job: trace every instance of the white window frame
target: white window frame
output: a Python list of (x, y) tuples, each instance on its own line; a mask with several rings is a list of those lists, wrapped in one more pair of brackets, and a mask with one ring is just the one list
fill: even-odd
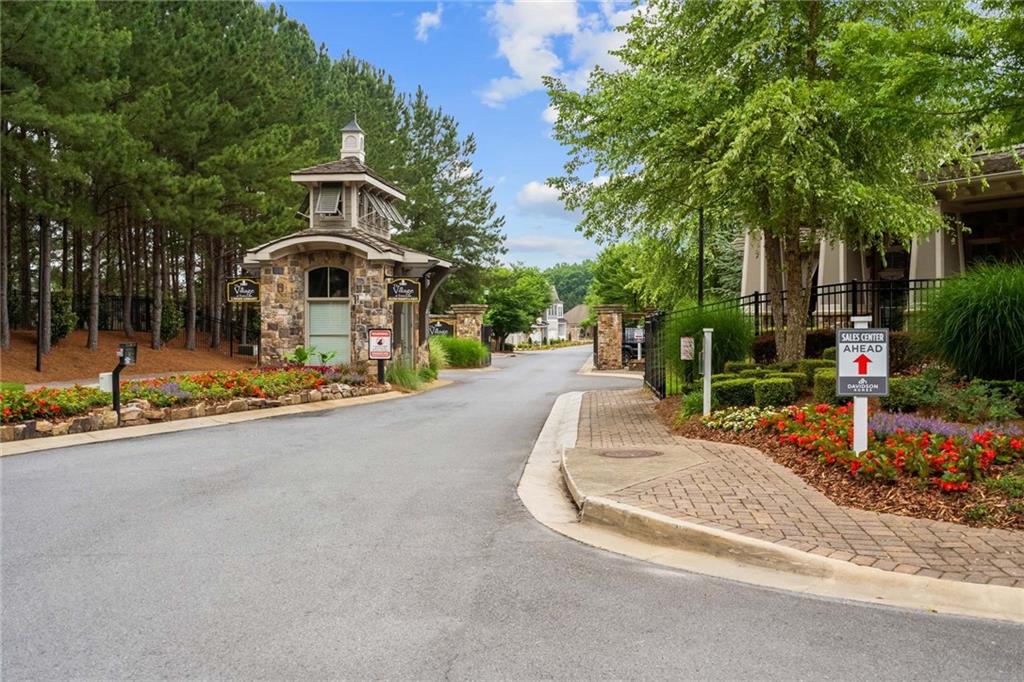
[[(352, 299), (351, 295), (352, 275), (350, 269), (339, 266), (328, 265), (326, 266), (315, 266), (307, 269), (304, 274), (305, 285), (304, 294), (304, 347), (308, 349), (310, 345), (310, 303), (325, 302), (346, 303), (348, 307), (349, 325), (349, 358), (342, 363), (347, 365), (351, 364), (354, 352), (352, 341)], [(322, 268), (331, 268), (345, 271), (348, 278), (348, 297), (310, 297), (309, 277), (312, 272)]]

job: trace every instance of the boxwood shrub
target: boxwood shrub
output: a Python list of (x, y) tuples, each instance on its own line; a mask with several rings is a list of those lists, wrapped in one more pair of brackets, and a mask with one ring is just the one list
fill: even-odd
[(801, 372), (772, 372), (763, 377), (768, 379), (773, 378), (782, 378), (789, 379), (793, 382), (794, 388), (798, 395), (804, 392), (810, 384), (806, 375)]
[(822, 352), (822, 358), (830, 360), (836, 360), (837, 349), (834, 345), (833, 347), (827, 348)]
[(832, 367), (823, 367), (816, 370), (813, 377), (813, 393), (815, 402), (828, 404), (839, 405), (847, 403), (847, 399), (838, 397), (836, 393), (836, 369)]
[(739, 378), (713, 383), (712, 388), (713, 399), (720, 405), (724, 407), (739, 406), (749, 406), (754, 404), (755, 397), (754, 388), (755, 379), (749, 378)]
[(798, 362), (798, 370), (804, 373), (809, 383), (813, 382), (816, 370), (823, 367), (830, 367), (834, 368), (836, 364), (835, 360), (815, 359), (805, 359)]
[(760, 368), (744, 369), (738, 372), (740, 377), (747, 378), (764, 378), (772, 371), (765, 367)]
[(786, 378), (768, 378), (754, 381), (755, 404), (760, 407), (781, 407), (793, 404), (796, 399), (796, 391), (792, 379)]
[(724, 366), (724, 371), (727, 373), (731, 373), (738, 374), (744, 370), (755, 369), (759, 369), (759, 365), (750, 361), (727, 361)]

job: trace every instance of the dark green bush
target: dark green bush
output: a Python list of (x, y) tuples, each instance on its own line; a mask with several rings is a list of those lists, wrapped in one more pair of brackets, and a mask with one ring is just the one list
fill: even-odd
[(781, 407), (793, 404), (796, 399), (796, 392), (793, 381), (787, 378), (769, 378), (754, 381), (755, 404), (760, 407)]
[(766, 375), (764, 378), (782, 378), (789, 379), (793, 382), (794, 388), (798, 395), (804, 392), (810, 384), (806, 375), (801, 372), (773, 372)]
[(1003, 395), (1001, 391), (980, 380), (974, 380), (965, 385), (947, 385), (942, 387), (940, 404), (944, 418), (954, 421), (970, 423), (978, 423), (991, 421), (1002, 422), (1019, 417), (1014, 400)]
[[(687, 417), (703, 413), (703, 394), (702, 390), (694, 390), (684, 394), (681, 406), (680, 413), (682, 417)], [(718, 408), (713, 391), (712, 393), (712, 402), (711, 406), (712, 410)]]
[(469, 338), (438, 336), (437, 338), (444, 339), (440, 343), (447, 357), (449, 366), (457, 368), (470, 368), (486, 366), (489, 358), (489, 351), (485, 345), (477, 339)]
[(880, 403), (883, 408), (889, 411), (902, 412), (912, 412), (922, 408), (938, 406), (942, 400), (939, 384), (944, 381), (940, 371), (931, 370), (918, 375), (907, 377), (890, 377), (889, 386), (889, 395), (881, 398)]
[(1002, 380), (994, 380), (987, 382), (990, 387), (998, 392), (1004, 397), (1012, 400), (1018, 413), (1024, 414), (1024, 381)]
[(775, 362), (768, 366), (772, 371), (785, 372), (799, 371), (800, 361), (786, 361), (784, 362)]
[[(667, 315), (665, 319), (664, 340), (667, 348), (678, 348), (680, 337), (693, 337), (695, 344), (695, 360), (700, 357), (703, 341), (703, 328), (714, 328), (712, 358), (713, 373), (722, 373), (726, 362), (742, 360), (748, 356), (753, 333), (750, 319), (738, 308), (711, 310), (697, 308)], [(685, 367), (689, 362), (678, 359), (678, 352), (666, 353), (667, 363), (671, 372), (678, 376), (686, 376)]]
[(714, 383), (712, 387), (713, 398), (720, 406), (746, 406), (753, 405), (755, 400), (754, 389), (755, 379), (744, 379), (740, 378)]
[(927, 334), (928, 344), (936, 354), (964, 376), (993, 379), (1024, 379), (1024, 264), (990, 264), (976, 267), (962, 275), (949, 279), (931, 296), (922, 321)]
[(409, 390), (419, 390), (423, 383), (419, 373), (412, 364), (406, 361), (398, 360), (388, 364), (385, 377), (386, 381), (391, 384), (405, 388)]
[(824, 367), (836, 367), (836, 362), (832, 360), (818, 359), (804, 359), (799, 361), (797, 370), (804, 373), (809, 383), (813, 382), (814, 376), (817, 369)]
[[(166, 343), (177, 337), (184, 325), (184, 319), (182, 313), (181, 308), (170, 294), (166, 294), (163, 299), (161, 316), (160, 335), (161, 340)], [(258, 333), (252, 338), (258, 338)], [(255, 316), (250, 315), (249, 320)]]
[(54, 289), (51, 294), (51, 343), (55, 344), (65, 337), (76, 327), (78, 319), (74, 311), (70, 293), (63, 289)]
[(833, 347), (825, 348), (822, 354), (822, 358), (830, 360), (836, 360), (837, 349), (834, 345)]
[(437, 372), (433, 368), (428, 365), (425, 365), (420, 368), (418, 372), (420, 378), (423, 382), (428, 383), (433, 381), (437, 379)]
[(739, 372), (739, 376), (745, 378), (763, 378), (771, 371), (767, 368), (757, 368), (753, 369), (744, 369)]
[[(834, 347), (836, 335), (834, 330), (811, 330), (806, 333), (805, 358), (821, 358), (824, 350), (829, 347)], [(774, 331), (758, 336), (753, 342), (751, 348), (751, 354), (756, 362), (760, 364), (766, 364), (774, 362), (778, 356)]]
[(824, 367), (819, 369), (814, 373), (813, 382), (813, 393), (815, 402), (828, 404), (839, 405), (845, 404), (849, 399), (837, 396), (836, 389), (836, 368)]
[(926, 358), (925, 346), (920, 336), (907, 332), (890, 332), (889, 356), (890, 374), (900, 373), (922, 363)]
[(733, 373), (737, 374), (743, 370), (754, 369), (759, 369), (759, 367), (756, 363), (748, 361), (729, 361), (724, 364), (724, 371), (727, 373)]
[[(727, 380), (733, 380), (739, 378), (739, 375), (730, 373), (721, 373), (719, 374), (712, 374), (711, 377), (712, 382)], [(700, 383), (702, 381), (702, 377), (698, 376), (696, 383)]]

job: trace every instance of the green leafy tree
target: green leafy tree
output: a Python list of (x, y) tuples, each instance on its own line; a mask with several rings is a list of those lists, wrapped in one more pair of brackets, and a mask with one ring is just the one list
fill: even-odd
[(586, 260), (580, 263), (559, 263), (545, 270), (544, 274), (547, 278), (556, 288), (566, 311), (585, 301), (587, 291), (594, 276), (594, 263), (590, 260)]
[[(769, 283), (781, 357), (787, 361), (804, 356), (802, 315), (790, 315), (790, 327), (783, 325), (782, 289), (789, 311), (807, 310), (820, 239), (842, 240), (870, 249), (944, 227), (925, 179), (936, 175), (943, 161), (964, 159), (968, 142), (949, 119), (932, 114), (958, 95), (959, 82), (938, 72), (930, 79), (905, 80), (899, 67), (909, 56), (945, 64), (944, 48), (958, 40), (956, 24), (920, 33), (919, 18), (931, 2), (852, 3), (836, 0), (767, 3), (652, 0), (626, 27), (627, 43), (618, 53), (625, 67), (615, 73), (596, 68), (582, 94), (555, 79), (547, 79), (551, 101), (560, 113), (554, 135), (570, 152), (564, 176), (552, 179), (568, 209), (583, 209), (582, 232), (610, 238), (628, 231), (654, 233), (689, 219), (700, 205), (717, 208), (765, 239)], [(865, 68), (863, 45), (895, 34), (908, 35), (901, 52), (874, 54), (873, 68)], [(611, 178), (604, 184), (590, 182), (590, 172)], [(948, 2), (954, 11), (964, 3)]]
[(551, 302), (550, 283), (537, 268), (516, 265), (511, 267), (496, 267), (487, 272), (487, 281), (488, 292), (485, 299), (488, 309), (485, 315), (485, 322), (491, 326), (501, 348), (509, 334), (520, 332), (528, 332), (537, 318)]
[(635, 264), (638, 251), (636, 244), (630, 241), (625, 241), (608, 245), (598, 255), (593, 267), (593, 278), (589, 286), (586, 299), (591, 309), (598, 304), (622, 304), (632, 311), (639, 311), (643, 305), (638, 285), (639, 274)]

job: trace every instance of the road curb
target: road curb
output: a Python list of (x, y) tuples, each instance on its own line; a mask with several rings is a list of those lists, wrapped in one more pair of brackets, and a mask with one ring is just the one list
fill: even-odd
[[(657, 564), (751, 584), (806, 594), (921, 610), (1019, 622), (1024, 622), (1024, 589), (956, 582), (884, 571), (824, 557), (761, 540), (676, 519), (597, 496), (583, 496), (565, 463), (565, 450), (575, 446), (582, 393), (560, 395), (531, 454), (518, 493), (534, 517), (552, 529), (584, 543)], [(548, 486), (545, 497), (536, 489), (541, 482)], [(558, 508), (553, 502), (559, 495), (565, 508)], [(575, 416), (565, 414), (575, 408)]]
[(10, 457), (61, 448), (123, 440), (232, 424), (270, 418), (358, 406), (418, 395), (428, 391), (451, 385), (454, 381), (438, 379), (419, 391), (409, 393), (393, 390), (387, 392), (337, 400), (323, 401), (276, 407), (166, 422), (159, 422), (143, 425), (115, 428), (98, 431), (9, 442), (0, 445), (0, 458)]

